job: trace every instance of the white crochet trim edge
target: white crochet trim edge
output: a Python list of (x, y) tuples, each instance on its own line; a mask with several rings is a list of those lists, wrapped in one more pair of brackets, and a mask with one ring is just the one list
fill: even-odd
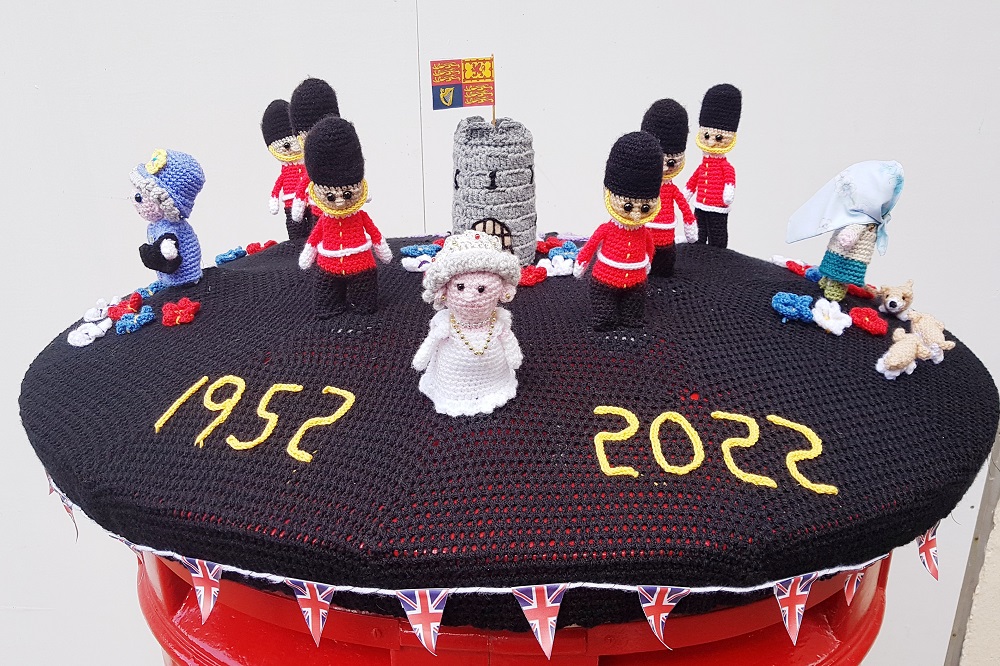
[[(111, 537), (131, 545), (134, 549), (179, 561), (185, 557), (175, 552), (156, 549), (131, 542), (105, 528), (89, 517), (81, 508), (66, 497), (50, 478), (50, 486), (67, 504), (80, 513)], [(745, 594), (774, 588), (776, 583), (794, 577), (790, 576), (782, 579), (747, 587), (709, 586), (687, 588), (690, 594), (701, 594), (722, 592), (726, 593)], [(260, 573), (221, 563), (216, 563), (224, 571), (277, 584), (284, 584), (286, 580), (294, 578), (267, 573)], [(640, 584), (627, 584), (584, 582), (566, 582), (567, 589), (576, 588), (605, 589), (635, 593)], [(504, 587), (466, 586), (448, 588), (450, 594), (480, 594), (489, 595), (512, 594), (514, 587)], [(336, 592), (347, 592), (356, 594), (385, 596), (396, 598), (398, 590), (344, 585), (328, 585)], [(838, 566), (807, 573), (815, 573), (820, 577), (851, 571), (862, 570), (887, 557), (889, 552), (859, 564)], [(543, 584), (561, 584), (549, 582)], [(538, 586), (544, 583), (533, 583)]]

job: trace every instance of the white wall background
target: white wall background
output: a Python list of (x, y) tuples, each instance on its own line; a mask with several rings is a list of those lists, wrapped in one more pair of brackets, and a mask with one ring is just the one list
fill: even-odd
[[(761, 258), (777, 252), (815, 262), (824, 248), (825, 238), (784, 246), (786, 216), (846, 164), (866, 159), (897, 159), (906, 168), (907, 184), (893, 219), (889, 254), (875, 259), (867, 276), (874, 284), (915, 280), (918, 306), (940, 317), (1000, 377), (1000, 353), (993, 342), (999, 291), (994, 287), (1000, 105), (998, 25), (1000, 6), (994, 2), (632, 2), (393, 2), (176, 2), (9, 3), (0, 9), (0, 198), (4, 205), (7, 248), (0, 270), (7, 320), (0, 392), (0, 535), (0, 601), (0, 646), (13, 663), (158, 663), (158, 648), (142, 622), (135, 597), (134, 557), (84, 520), (78, 544), (57, 500), (46, 496), (45, 477), (20, 427), (16, 404), (21, 375), (36, 353), (99, 297), (122, 293), (151, 280), (135, 253), (144, 236), (144, 222), (132, 211), (128, 171), (160, 146), (194, 153), (208, 180), (191, 217), (207, 260), (232, 246), (284, 236), (283, 220), (267, 215), (267, 197), (279, 167), (265, 149), (257, 126), (264, 107), (308, 76), (325, 77), (338, 91), (342, 115), (356, 123), (364, 147), (373, 202), (366, 208), (383, 231), (393, 236), (442, 231), (450, 226), (451, 136), (460, 117), (490, 109), (431, 111), (428, 60), (496, 54), (498, 113), (522, 121), (535, 135), (539, 230), (588, 232), (606, 218), (600, 194), (604, 160), (615, 137), (637, 128), (645, 108), (658, 97), (674, 97), (687, 107), (695, 126), (703, 90), (725, 80), (743, 89), (744, 105), (738, 145), (730, 157), (738, 173), (737, 199), (730, 218), (730, 247)], [(942, 574), (938, 584), (922, 571), (912, 544), (894, 557), (886, 624), (866, 664), (938, 664), (944, 659), (982, 488), (980, 480), (940, 530)], [(692, 150), (685, 179), (700, 157)]]

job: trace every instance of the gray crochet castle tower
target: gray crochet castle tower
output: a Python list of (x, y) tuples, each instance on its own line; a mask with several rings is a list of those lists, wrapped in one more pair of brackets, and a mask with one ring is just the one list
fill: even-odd
[(523, 266), (533, 263), (536, 243), (536, 218), (534, 172), (534, 156), (531, 133), (520, 123), (509, 118), (497, 118), (495, 126), (478, 115), (463, 119), (458, 125), (454, 139), (454, 162), (453, 233), (459, 233), (468, 229), (480, 230), (500, 237), (503, 247), (513, 252)]

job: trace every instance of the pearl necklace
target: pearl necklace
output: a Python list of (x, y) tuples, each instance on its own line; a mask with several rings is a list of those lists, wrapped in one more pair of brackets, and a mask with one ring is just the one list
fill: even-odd
[(454, 315), (450, 315), (450, 322), (454, 330), (465, 345), (475, 356), (482, 356), (488, 347), (494, 332), (495, 325), (497, 318), (496, 310), (494, 310), (489, 319), (489, 330), (484, 344), (481, 350), (476, 350), (465, 336)]

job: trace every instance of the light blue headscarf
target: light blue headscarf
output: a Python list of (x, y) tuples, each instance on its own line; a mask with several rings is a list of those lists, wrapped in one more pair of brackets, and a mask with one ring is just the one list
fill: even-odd
[(896, 204), (903, 186), (904, 178), (901, 165), (894, 161), (866, 161), (851, 165), (826, 184), (790, 217), (787, 230), (786, 242), (790, 243), (839, 229), (852, 224), (878, 224), (876, 246), (880, 254), (885, 254), (888, 241), (886, 226), (890, 219), (890, 212)]

